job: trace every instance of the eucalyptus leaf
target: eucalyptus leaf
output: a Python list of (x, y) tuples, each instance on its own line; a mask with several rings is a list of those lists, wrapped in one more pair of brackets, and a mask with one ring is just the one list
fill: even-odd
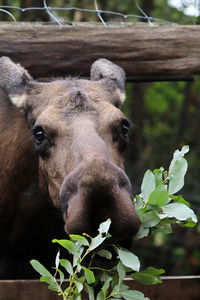
[(186, 220), (191, 218), (193, 222), (195, 222), (196, 224), (197, 220), (196, 216), (193, 211), (193, 210), (189, 208), (189, 207), (182, 203), (172, 203), (168, 204), (162, 208), (164, 214), (170, 218), (176, 218), (176, 219), (181, 221)]
[(144, 201), (146, 203), (148, 202), (149, 196), (154, 189), (155, 189), (156, 183), (154, 174), (151, 172), (153, 171), (147, 170), (144, 176), (142, 183), (141, 190)]

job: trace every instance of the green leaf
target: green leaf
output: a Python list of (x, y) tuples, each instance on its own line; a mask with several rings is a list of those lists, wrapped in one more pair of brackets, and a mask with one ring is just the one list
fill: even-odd
[(86, 283), (84, 285), (85, 290), (88, 294), (89, 296), (89, 300), (95, 300), (94, 291), (94, 289)]
[(141, 229), (137, 232), (136, 237), (141, 238), (148, 236), (149, 232), (149, 228), (147, 227), (148, 228), (144, 228), (141, 224), (140, 228)]
[(143, 198), (146, 204), (148, 202), (149, 196), (153, 190), (154, 190), (156, 185), (154, 173), (153, 175), (152, 171), (148, 170), (147, 170), (144, 176), (142, 183), (141, 190)]
[(142, 284), (147, 285), (152, 285), (157, 284), (162, 282), (162, 280), (158, 276), (164, 273), (165, 271), (162, 269), (158, 269), (151, 267), (149, 267), (144, 270), (130, 275), (130, 277), (134, 279)]
[(174, 200), (175, 203), (182, 203), (189, 207), (190, 207), (190, 203), (185, 200), (181, 195), (173, 196), (175, 195), (170, 195), (169, 197), (173, 200)]
[(80, 281), (76, 280), (74, 282), (79, 293), (83, 290), (83, 285)]
[(97, 296), (97, 300), (104, 300), (104, 296), (103, 291), (100, 291)]
[(117, 252), (119, 256), (119, 258), (123, 265), (129, 268), (130, 268), (135, 271), (139, 271), (140, 267), (140, 262), (137, 256), (125, 249), (121, 248), (117, 248)]
[(121, 294), (125, 300), (151, 300), (147, 297), (144, 297), (144, 294), (142, 292), (134, 290), (126, 290), (128, 291), (120, 292), (120, 296)]
[(69, 253), (75, 255), (75, 256), (79, 256), (78, 250), (77, 249), (73, 242), (69, 240), (63, 239), (64, 240), (53, 239), (52, 241), (53, 243), (57, 243), (61, 245), (63, 247), (68, 250)]
[(147, 227), (153, 227), (157, 225), (160, 221), (160, 219), (157, 212), (155, 211), (150, 211), (148, 212), (147, 212), (143, 214), (142, 215), (140, 219), (141, 219), (142, 225), (144, 228)]
[(54, 278), (51, 274), (39, 261), (35, 260), (31, 260), (30, 262), (33, 268), (41, 275), (45, 277), (52, 278)]
[(153, 172), (155, 176), (156, 184), (156, 186), (158, 186), (162, 185), (162, 170), (160, 169), (155, 169)]
[(84, 271), (86, 280), (88, 284), (91, 284), (95, 282), (95, 280), (94, 273), (90, 270), (87, 268), (82, 266), (82, 268)]
[(141, 196), (140, 195), (136, 195), (135, 200), (135, 204), (134, 202), (135, 206), (135, 211), (137, 211), (143, 207), (144, 203), (144, 202)]
[(70, 261), (69, 261), (66, 259), (60, 259), (60, 265), (65, 268), (66, 271), (71, 275), (73, 275), (73, 269), (71, 264)]
[(154, 191), (150, 194), (148, 204), (153, 205), (164, 206), (168, 201), (168, 193), (167, 189), (165, 185), (160, 185), (156, 187)]
[(60, 284), (62, 284), (64, 280), (64, 275), (62, 271), (55, 267), (52, 269), (54, 269), (59, 273), (60, 277)]
[(76, 241), (80, 244), (84, 246), (89, 246), (89, 243), (85, 237), (78, 235), (70, 234), (69, 236), (72, 241)]
[(190, 219), (186, 220), (188, 221), (181, 221), (178, 223), (177, 221), (178, 224), (183, 226), (186, 227), (192, 228), (197, 225), (196, 224), (195, 222), (194, 222)]
[(106, 219), (108, 220), (100, 224), (99, 229), (98, 230), (100, 234), (105, 235), (107, 234), (111, 224), (111, 219), (109, 218), (110, 219)]
[(110, 253), (108, 250), (104, 249), (101, 250), (97, 252), (98, 255), (107, 259), (111, 259), (112, 257), (111, 251)]
[(41, 276), (40, 279), (41, 282), (44, 282), (50, 285), (51, 284), (55, 284), (55, 280), (53, 276), (51, 277)]
[(106, 297), (108, 292), (108, 289), (110, 285), (110, 283), (112, 279), (112, 277), (108, 277), (103, 286), (102, 289), (101, 289), (104, 295), (104, 297)]
[(126, 272), (125, 268), (121, 261), (119, 261), (119, 263), (117, 265), (117, 271), (121, 282), (125, 277), (126, 273)]
[(102, 236), (100, 233), (99, 235), (92, 239), (90, 250), (92, 251), (102, 244), (105, 239), (108, 237), (104, 236), (106, 237), (102, 237)]
[(58, 268), (59, 264), (60, 252), (61, 251), (58, 251), (56, 256), (55, 263), (56, 268)]
[(163, 221), (162, 219), (158, 225), (157, 225), (155, 229), (157, 230), (155, 231), (160, 231), (167, 234), (172, 232), (171, 224), (171, 220), (167, 219), (163, 219)]
[(176, 218), (176, 219), (181, 221), (186, 220), (191, 218), (194, 223), (198, 222), (197, 221), (196, 215), (194, 214), (193, 210), (189, 208), (189, 207), (182, 203), (170, 203), (162, 208), (164, 214), (170, 218)]
[(96, 237), (92, 239), (91, 245), (90, 249), (91, 251), (95, 249), (100, 245), (104, 242), (103, 241), (107, 238), (108, 231), (110, 227), (111, 223), (111, 221), (109, 218), (108, 220), (100, 224), (99, 229), (98, 228), (99, 233)]
[(55, 283), (52, 283), (48, 285), (48, 289), (54, 291), (58, 293), (62, 292), (61, 291), (60, 287)]
[(174, 194), (176, 193), (183, 187), (184, 183), (184, 177), (187, 171), (188, 164), (184, 157), (180, 156), (173, 164), (172, 167), (170, 164), (169, 175), (169, 194)]

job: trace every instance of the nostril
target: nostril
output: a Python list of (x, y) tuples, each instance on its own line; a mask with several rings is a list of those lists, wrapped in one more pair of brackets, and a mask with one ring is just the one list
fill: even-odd
[(119, 186), (120, 189), (125, 189), (126, 191), (130, 196), (132, 199), (132, 187), (129, 179), (125, 173), (124, 174), (123, 170), (119, 170), (118, 174)]
[(60, 191), (60, 199), (61, 203), (62, 211), (65, 212), (69, 209), (68, 208), (69, 199), (73, 196), (78, 193), (78, 188), (77, 184), (76, 177), (74, 177), (74, 174), (69, 174), (64, 180), (61, 186)]

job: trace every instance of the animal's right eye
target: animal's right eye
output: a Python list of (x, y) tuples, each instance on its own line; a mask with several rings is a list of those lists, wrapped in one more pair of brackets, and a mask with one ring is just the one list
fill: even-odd
[(38, 126), (33, 128), (33, 133), (35, 137), (35, 142), (38, 146), (39, 145), (43, 142), (45, 138), (44, 131), (42, 128), (43, 127)]
[(44, 129), (40, 126), (34, 126), (32, 130), (35, 140), (35, 148), (36, 150), (42, 158), (45, 158), (49, 153), (49, 148), (52, 144), (45, 134)]

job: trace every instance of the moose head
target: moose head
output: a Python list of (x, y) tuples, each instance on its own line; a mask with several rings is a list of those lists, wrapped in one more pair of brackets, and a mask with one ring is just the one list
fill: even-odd
[(133, 235), (138, 231), (140, 224), (131, 199), (132, 195), (131, 184), (124, 170), (124, 162), (123, 153), (128, 141), (128, 131), (130, 123), (119, 108), (125, 99), (125, 73), (120, 67), (105, 59), (99, 59), (92, 64), (90, 80), (71, 78), (54, 80), (47, 82), (41, 82), (33, 80), (29, 73), (20, 65), (15, 63), (6, 57), (1, 57), (0, 62), (0, 85), (13, 103), (24, 117), (33, 136), (35, 150), (38, 156), (38, 169), (39, 187), (44, 197), (48, 197), (54, 206), (58, 207), (63, 215), (66, 232), (80, 234), (84, 232), (91, 234), (96, 233), (99, 223), (110, 217), (112, 221), (111, 232), (116, 241)]

